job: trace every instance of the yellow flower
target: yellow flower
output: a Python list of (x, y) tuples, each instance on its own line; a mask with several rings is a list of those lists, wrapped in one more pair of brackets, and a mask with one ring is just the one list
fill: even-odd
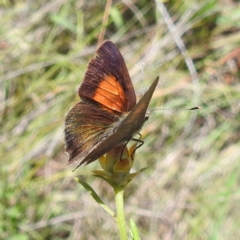
[(141, 172), (147, 168), (144, 168), (139, 171), (135, 173), (130, 173), (130, 171), (134, 163), (135, 151), (137, 145), (138, 144), (134, 143), (129, 150), (125, 144), (120, 145), (109, 151), (106, 155), (102, 156), (99, 160), (102, 167), (104, 171), (100, 170), (96, 170), (92, 171), (94, 175), (103, 179), (108, 182), (111, 186), (116, 187), (121, 187), (125, 186), (136, 176)]

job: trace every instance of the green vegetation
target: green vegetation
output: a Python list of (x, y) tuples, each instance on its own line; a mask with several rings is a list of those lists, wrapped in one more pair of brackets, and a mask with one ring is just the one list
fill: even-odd
[(0, 35), (0, 112), (0, 152), (1, 160), (0, 177), (0, 239), (16, 240), (75, 239), (118, 239), (116, 225), (109, 216), (73, 178), (81, 174), (108, 205), (114, 206), (114, 193), (106, 183), (90, 175), (90, 170), (100, 169), (98, 161), (72, 172), (73, 166), (66, 167), (67, 156), (64, 152), (64, 118), (71, 107), (79, 100), (77, 90), (83, 78), (88, 61), (94, 56), (98, 40), (102, 36), (113, 41), (119, 48), (125, 59), (134, 85), (139, 97), (159, 74), (161, 80), (151, 102), (151, 108), (173, 108), (201, 106), (201, 110), (176, 112), (170, 111), (153, 111), (141, 132), (145, 143), (136, 153), (134, 171), (149, 166), (147, 170), (134, 179), (125, 189), (125, 206), (127, 220), (133, 219), (140, 231), (141, 239), (235, 240), (239, 238), (240, 188), (240, 52), (240, 5), (235, 1), (214, 0), (208, 1), (170, 1), (163, 3), (145, 0), (135, 1), (113, 1), (112, 6), (107, 9), (104, 1), (67, 1), (61, 0), (41, 1), (5, 0), (0, 3), (1, 18)]

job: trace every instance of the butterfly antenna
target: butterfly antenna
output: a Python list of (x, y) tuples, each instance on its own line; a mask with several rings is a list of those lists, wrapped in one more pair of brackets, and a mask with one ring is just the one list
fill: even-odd
[(194, 107), (190, 108), (161, 108), (151, 109), (151, 111), (162, 110), (178, 111), (186, 110), (189, 111), (201, 109), (201, 107)]

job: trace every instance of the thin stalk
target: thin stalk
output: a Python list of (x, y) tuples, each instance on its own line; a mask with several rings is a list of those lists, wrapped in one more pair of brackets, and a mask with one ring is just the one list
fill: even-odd
[(115, 195), (116, 207), (117, 215), (116, 219), (118, 227), (120, 238), (120, 240), (127, 240), (127, 228), (125, 219), (124, 204), (123, 198), (124, 192), (124, 188), (115, 188), (114, 191), (115, 191)]

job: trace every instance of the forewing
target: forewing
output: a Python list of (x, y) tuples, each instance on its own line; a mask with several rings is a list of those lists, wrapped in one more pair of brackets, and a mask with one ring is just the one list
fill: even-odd
[(94, 104), (98, 103), (104, 108), (108, 109), (111, 111), (120, 112), (118, 113), (129, 112), (136, 104), (136, 96), (125, 62), (121, 54), (116, 46), (110, 41), (104, 41), (97, 51), (97, 56), (93, 59), (90, 62), (82, 84), (79, 89), (79, 96), (85, 101)]
[[(131, 139), (133, 135), (137, 133), (140, 130), (146, 119), (145, 118), (148, 106), (156, 87), (158, 83), (158, 77), (157, 77), (148, 90), (143, 96), (137, 104), (131, 111), (127, 116), (122, 116), (119, 121), (118, 125), (114, 128), (114, 132), (113, 133), (109, 135), (109, 137), (100, 142), (97, 148), (92, 149), (92, 151), (86, 156), (87, 162), (86, 161), (87, 164), (97, 159), (104, 154), (120, 144)], [(81, 164), (80, 162), (79, 167)]]
[(66, 151), (69, 155), (68, 165), (77, 162), (84, 163), (85, 156), (89, 154), (100, 142), (111, 134), (113, 130), (112, 124), (118, 120), (118, 119), (115, 115), (111, 114), (106, 111), (89, 104), (83, 102), (79, 102), (71, 109), (66, 117), (65, 122), (65, 135)]

